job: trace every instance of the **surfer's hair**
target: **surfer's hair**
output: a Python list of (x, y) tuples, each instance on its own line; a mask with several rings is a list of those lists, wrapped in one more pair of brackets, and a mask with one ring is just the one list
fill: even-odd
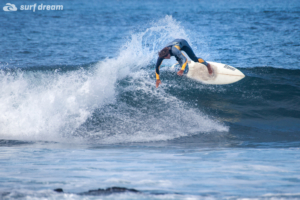
[(162, 49), (158, 54), (160, 58), (166, 58), (164, 57), (168, 56), (169, 52), (169, 47), (166, 47)]

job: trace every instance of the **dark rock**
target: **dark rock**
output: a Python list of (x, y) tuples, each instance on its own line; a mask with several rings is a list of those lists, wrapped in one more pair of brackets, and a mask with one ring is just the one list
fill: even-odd
[(130, 189), (121, 187), (108, 187), (110, 188), (103, 189), (99, 188), (98, 190), (89, 190), (88, 192), (78, 193), (78, 195), (107, 195), (115, 193), (119, 193), (128, 192), (139, 193), (139, 191), (134, 189)]
[(63, 189), (62, 188), (58, 188), (53, 190), (56, 192), (60, 192), (59, 193), (63, 192)]
[[(76, 194), (79, 195), (91, 195), (95, 196), (102, 195), (108, 195), (116, 193), (120, 193), (129, 192), (136, 193), (140, 193), (140, 191), (134, 189), (130, 189), (122, 187), (108, 187), (110, 188), (103, 189), (99, 188), (98, 190), (90, 190), (86, 192), (78, 193)], [(63, 189), (62, 188), (58, 188), (53, 190), (56, 192), (62, 193), (63, 191)]]

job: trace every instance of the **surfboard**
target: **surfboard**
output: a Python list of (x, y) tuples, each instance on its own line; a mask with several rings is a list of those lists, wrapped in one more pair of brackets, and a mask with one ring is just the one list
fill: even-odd
[[(187, 74), (186, 75), (187, 77), (195, 80), (205, 84), (213, 84), (217, 85), (230, 84), (238, 81), (244, 78), (245, 76), (241, 71), (231, 66), (225, 64), (213, 62), (208, 61), (208, 62), (211, 66), (213, 70), (213, 74), (209, 75), (208, 71), (206, 66), (200, 63), (196, 63), (192, 61), (188, 61), (189, 70)], [(174, 68), (178, 68), (180, 67), (178, 63), (172, 66), (173, 70)]]

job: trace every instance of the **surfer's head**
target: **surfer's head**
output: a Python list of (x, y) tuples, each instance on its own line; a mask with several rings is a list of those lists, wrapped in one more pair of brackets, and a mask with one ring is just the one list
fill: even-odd
[(162, 49), (158, 54), (160, 58), (169, 59), (170, 57), (169, 47), (166, 47)]

